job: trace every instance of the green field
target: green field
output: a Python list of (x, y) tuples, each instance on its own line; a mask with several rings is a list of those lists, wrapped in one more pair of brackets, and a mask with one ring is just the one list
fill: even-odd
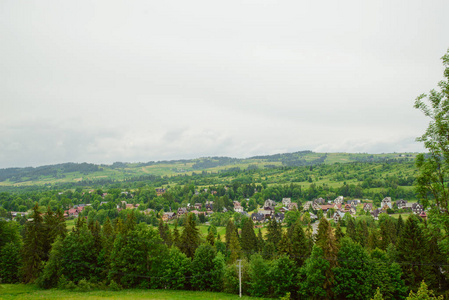
[(241, 298), (236, 295), (223, 293), (203, 292), (186, 291), (164, 290), (138, 290), (106, 291), (100, 290), (85, 292), (62, 290), (55, 289), (49, 290), (41, 290), (32, 285), (14, 284), (5, 284), (0, 286), (0, 299), (84, 299), (164, 299), (169, 300), (198, 299), (264, 299), (245, 296)]

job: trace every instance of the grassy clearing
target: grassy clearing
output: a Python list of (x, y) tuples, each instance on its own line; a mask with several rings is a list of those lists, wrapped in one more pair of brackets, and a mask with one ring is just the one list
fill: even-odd
[(203, 292), (185, 291), (163, 290), (137, 290), (109, 291), (104, 291), (100, 290), (87, 292), (82, 292), (62, 290), (53, 289), (51, 290), (41, 290), (32, 285), (14, 284), (16, 285), (6, 284), (4, 285), (0, 285), (0, 299), (83, 299), (164, 299), (168, 300), (187, 299), (263, 299), (263, 298), (244, 297), (240, 298), (236, 295), (223, 293)]

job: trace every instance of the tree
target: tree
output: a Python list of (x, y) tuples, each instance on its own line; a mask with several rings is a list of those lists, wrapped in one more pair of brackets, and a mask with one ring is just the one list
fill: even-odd
[(300, 274), (301, 278), (299, 292), (303, 296), (305, 296), (305, 299), (328, 299), (331, 297), (327, 297), (327, 282), (326, 275), (327, 271), (330, 267), (329, 262), (324, 258), (324, 254), (322, 249), (315, 245), (312, 250), (311, 255), (305, 262), (304, 266), (300, 270)]
[(268, 274), (269, 265), (267, 261), (263, 259), (263, 257), (259, 254), (254, 254), (251, 258), (249, 268), (249, 275), (250, 279), (249, 288), (250, 295), (254, 297), (262, 297), (268, 293), (268, 287), (267, 283), (269, 279)]
[(19, 282), (19, 269), (21, 261), (20, 253), (20, 249), (21, 245), (13, 243), (14, 242), (10, 242), (0, 249), (0, 277), (3, 283), (15, 283)]
[(30, 214), (31, 221), (27, 222), (25, 226), (25, 232), (23, 252), (22, 255), (23, 259), (23, 263), (21, 271), (23, 275), (23, 281), (26, 283), (33, 282), (38, 276), (41, 270), (43, 261), (46, 255), (44, 249), (44, 243), (46, 239), (44, 234), (43, 225), (43, 219), (39, 210), (38, 202), (36, 202), (31, 215)]
[(420, 286), (416, 294), (412, 291), (410, 293), (406, 300), (442, 300), (445, 298), (442, 296), (437, 297), (433, 294), (435, 293), (431, 290), (428, 290), (428, 288), (424, 281), (422, 281)]
[(257, 252), (258, 245), (257, 244), (257, 238), (254, 231), (254, 224), (251, 218), (248, 218), (244, 220), (243, 225), (241, 236), (241, 247), (244, 254), (249, 258), (253, 253)]
[(444, 74), (445, 80), (440, 81), (438, 85), (441, 91), (431, 90), (429, 95), (423, 94), (417, 97), (413, 106), (423, 112), (425, 116), (431, 119), (426, 132), (416, 140), (424, 143), (424, 147), (428, 150), (428, 154), (419, 154), (416, 159), (416, 165), (419, 170), (416, 180), (416, 189), (422, 200), (424, 206), (429, 206), (431, 197), (439, 207), (443, 209), (445, 214), (449, 215), (449, 187), (447, 183), (449, 180), (449, 81), (449, 49), (446, 54), (441, 58), (445, 67)]
[(197, 228), (193, 213), (189, 213), (185, 222), (183, 231), (180, 238), (180, 247), (181, 251), (191, 258), (194, 256), (196, 250), (200, 244), (200, 233), (198, 228)]
[(434, 284), (436, 279), (434, 276), (428, 255), (427, 241), (426, 241), (422, 230), (419, 224), (418, 217), (411, 215), (407, 220), (404, 227), (402, 236), (400, 237), (397, 249), (398, 251), (398, 258), (401, 265), (405, 282), (409, 288), (417, 290), (422, 280), (425, 280)]
[(333, 269), (335, 276), (335, 285), (333, 290), (337, 299), (369, 299), (367, 298), (375, 292), (371, 290), (370, 284), (369, 273), (368, 256), (365, 249), (360, 244), (353, 241), (347, 237), (341, 240), (341, 247), (338, 253), (339, 266)]
[(207, 243), (198, 247), (195, 252), (195, 256), (192, 262), (192, 280), (191, 278), (192, 287), (196, 290), (204, 291), (207, 290), (211, 290), (211, 286), (213, 283), (211, 274), (214, 270), (214, 261), (216, 254), (214, 247)]

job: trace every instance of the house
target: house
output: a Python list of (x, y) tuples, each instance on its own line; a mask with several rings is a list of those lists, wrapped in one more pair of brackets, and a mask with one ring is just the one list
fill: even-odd
[(350, 214), (352, 215), (356, 215), (357, 211), (355, 207), (351, 207), (349, 211)]
[(241, 202), (235, 201), (233, 202), (234, 206), (234, 211), (237, 212), (243, 212), (243, 208), (240, 203)]
[(155, 189), (156, 191), (157, 196), (159, 196), (163, 195), (166, 191), (166, 189), (160, 188), (161, 189), (157, 188)]
[(373, 209), (373, 204), (371, 203), (365, 203), (363, 206), (363, 210), (366, 212), (371, 212)]
[(176, 216), (176, 213), (172, 212), (165, 212), (162, 217), (162, 220), (165, 222), (172, 219)]
[(338, 196), (334, 201), (334, 203), (338, 204), (336, 203), (343, 204), (344, 202), (344, 197), (342, 196)]
[(213, 202), (211, 203), (207, 203), (206, 201), (206, 212), (209, 214), (213, 213)]
[(133, 204), (126, 204), (126, 209), (134, 209), (137, 207)]
[(344, 217), (345, 213), (340, 211), (336, 211), (333, 216), (333, 219), (336, 223), (340, 221)]
[(329, 205), (329, 204), (325, 205), (320, 205), (320, 209), (324, 212), (327, 212), (329, 209), (334, 208), (334, 205), (332, 204)]
[(308, 201), (304, 204), (303, 209), (305, 211), (309, 210), (309, 209), (312, 205), (312, 201)]
[(396, 200), (396, 205), (398, 209), (402, 209), (406, 207), (407, 205), (407, 201), (402, 199), (401, 199), (397, 201)]
[(276, 206), (276, 202), (273, 200), (267, 199), (264, 204), (264, 207), (272, 207)]
[(392, 209), (392, 206), (391, 197), (386, 197), (382, 200), (381, 205), (382, 209), (386, 204), (388, 207), (388, 208)]
[(264, 222), (265, 218), (264, 219), (264, 214), (262, 213), (253, 213), (252, 212), (251, 217), (254, 223), (255, 222)]
[(360, 200), (356, 199), (354, 200), (349, 200), (348, 199), (347, 204), (349, 204), (354, 207), (355, 207), (360, 204)]
[(344, 211), (351, 211), (349, 210), (353, 207), (349, 204), (345, 204), (344, 209)]
[(285, 207), (283, 207), (278, 210), (282, 213), (286, 213), (285, 212), (289, 211), (289, 209)]
[(184, 208), (178, 208), (177, 215), (179, 217), (183, 215), (188, 213), (188, 212), (187, 208), (183, 207)]
[(418, 203), (413, 203), (412, 206), (412, 212), (415, 214), (420, 215), (423, 211), (423, 205), (422, 205)]
[(326, 203), (326, 201), (322, 198), (317, 198), (319, 199), (315, 199), (314, 198), (313, 203), (320, 205), (322, 205)]
[(290, 203), (287, 207), (288, 210), (298, 209), (298, 204), (296, 203), (292, 203), (294, 202)]
[(291, 198), (283, 198), (282, 201), (283, 206), (288, 207), (288, 206), (291, 202)]
[(425, 212), (424, 211), (420, 213), (419, 216), (420, 217), (424, 220), (428, 219), (427, 218), (427, 216)]
[(284, 214), (282, 213), (275, 213), (274, 216), (275, 220), (280, 223), (282, 223), (284, 219)]
[(202, 206), (202, 204), (200, 203), (195, 203), (194, 208), (198, 210), (201, 210)]
[(266, 207), (263, 209), (259, 210), (259, 213), (263, 214), (265, 218), (271, 218), (271, 216), (274, 212), (274, 208), (270, 207)]
[(310, 219), (313, 220), (317, 220), (318, 218), (318, 216), (312, 213), (309, 213)]
[(378, 220), (378, 217), (381, 212), (381, 210), (379, 209), (377, 209), (372, 212), (371, 213), (371, 214), (375, 220)]

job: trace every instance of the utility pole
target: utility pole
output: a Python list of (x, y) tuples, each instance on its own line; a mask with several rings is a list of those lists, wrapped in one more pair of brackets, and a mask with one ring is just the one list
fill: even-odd
[(242, 297), (242, 293), (241, 278), (241, 262), (242, 260), (240, 259), (238, 260), (239, 264), (238, 267), (239, 265), (239, 297)]

